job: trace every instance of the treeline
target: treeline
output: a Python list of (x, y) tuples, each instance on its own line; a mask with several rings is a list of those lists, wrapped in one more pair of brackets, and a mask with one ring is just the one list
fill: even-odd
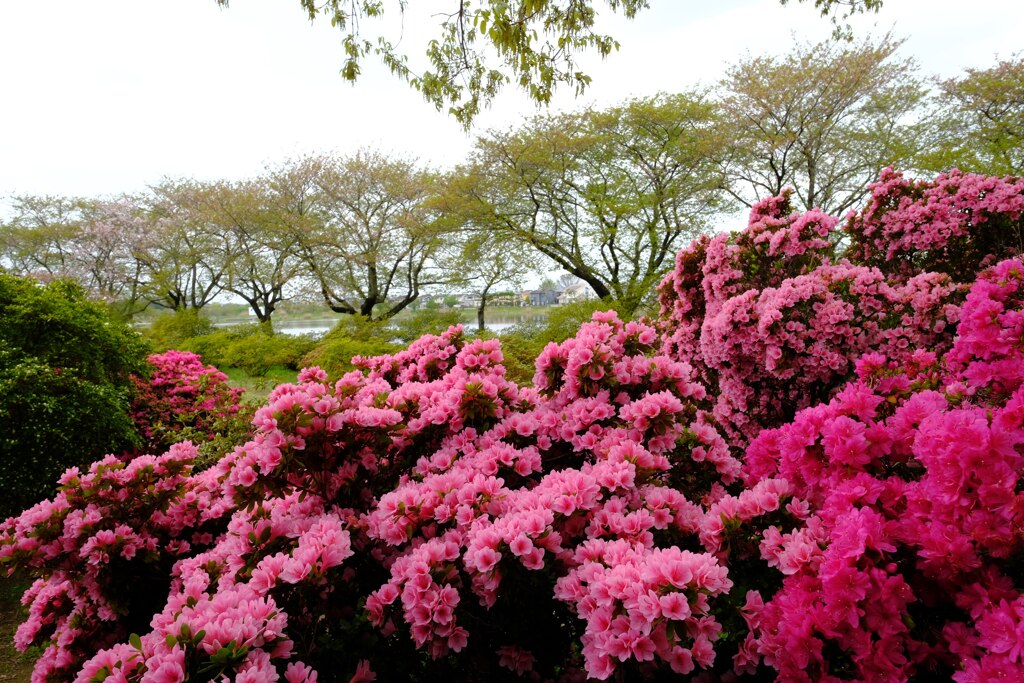
[(557, 267), (584, 281), (600, 299), (613, 300), (627, 313), (645, 305), (678, 250), (709, 228), (714, 217), (792, 187), (795, 207), (838, 215), (863, 203), (869, 185), (888, 166), (929, 174), (950, 168), (1000, 175), (1024, 173), (1024, 60), (1019, 56), (947, 81), (928, 83), (911, 60), (898, 56), (900, 41), (887, 37), (850, 44), (831, 42), (799, 46), (783, 58), (747, 57), (733, 64), (715, 87), (631, 100), (615, 107), (536, 117), (515, 128), (481, 134), (468, 158), (453, 170), (441, 171), (367, 149), (349, 156), (311, 155), (269, 167), (259, 177), (238, 181), (167, 180), (143, 194), (102, 199), (43, 196), (13, 197), (13, 218), (0, 226), (0, 265), (8, 271), (45, 280), (70, 278), (130, 316), (151, 306), (175, 310), (200, 309), (224, 293), (245, 301), (260, 322), (269, 322), (280, 302), (290, 299), (319, 300), (338, 313), (388, 320), (428, 291), (454, 287), (473, 290), (480, 299), (480, 320), (490, 293), (514, 286), (538, 268)]

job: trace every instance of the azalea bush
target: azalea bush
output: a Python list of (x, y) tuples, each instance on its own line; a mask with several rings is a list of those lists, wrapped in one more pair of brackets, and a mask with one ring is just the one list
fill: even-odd
[(132, 406), (132, 418), (142, 439), (138, 453), (161, 453), (173, 444), (192, 440), (208, 453), (223, 455), (226, 449), (248, 439), (247, 423), (251, 420), (251, 412), (242, 401), (243, 390), (229, 386), (227, 375), (206, 364), (194, 353), (171, 350), (147, 357), (150, 372), (143, 376), (134, 376), (135, 396)]
[(764, 428), (778, 426), (792, 419), (799, 409), (827, 400), (853, 376), (856, 360), (871, 350), (903, 361), (920, 348), (942, 353), (951, 347), (966, 290), (982, 269), (1021, 251), (1024, 222), (1024, 179), (979, 177), (954, 171), (930, 182), (908, 180), (888, 169), (874, 185), (865, 210), (849, 215), (844, 223), (819, 211), (792, 212), (788, 192), (753, 206), (746, 231), (701, 238), (677, 255), (675, 271), (659, 286), (664, 352), (691, 364), (715, 398), (714, 412), (734, 447), (741, 449)]
[[(574, 336), (542, 349), (528, 387), (509, 380), (499, 340), (468, 340), (460, 327), (419, 339), (395, 354), (353, 359), (356, 369), (334, 380), (314, 366), (275, 390), (253, 417), (254, 436), (202, 473), (193, 471), (194, 449), (181, 443), (162, 456), (102, 461), (86, 474), (67, 472), (58, 495), (0, 526), (0, 564), (38, 579), (25, 598), (30, 614), (17, 645), (45, 647), (34, 680), (123, 681), (613, 680), (1015, 680), (1024, 676), (1024, 485), (1024, 263), (1001, 251), (978, 259), (976, 273), (932, 267), (943, 247), (932, 241), (892, 270), (853, 260), (863, 240), (818, 211), (794, 216), (784, 195), (756, 206), (746, 232), (701, 240), (683, 252), (660, 290), (664, 313), (657, 321), (623, 322), (612, 312), (597, 312)], [(1011, 246), (980, 236), (988, 224), (1018, 225), (1023, 191), (1012, 178), (991, 184), (960, 177), (962, 208), (969, 212), (996, 193), (1003, 199), (956, 239)], [(846, 220), (865, 235), (863, 224), (900, 211), (915, 216), (924, 190)], [(135, 576), (156, 602), (123, 604), (113, 586)], [(894, 196), (890, 176), (876, 187), (876, 196)], [(927, 225), (904, 221), (901, 236)]]

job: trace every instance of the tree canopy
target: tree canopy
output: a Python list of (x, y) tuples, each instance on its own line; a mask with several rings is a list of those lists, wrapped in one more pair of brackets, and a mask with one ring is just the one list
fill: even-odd
[(707, 218), (721, 204), (719, 164), (723, 143), (716, 131), (714, 108), (698, 93), (639, 99), (607, 110), (537, 117), (515, 131), (489, 133), (481, 138), (461, 178), (450, 185), (448, 190), (463, 197), (468, 220), (496, 236), (538, 251), (560, 267), (587, 283), (600, 299), (614, 298), (633, 311), (672, 264), (671, 258), (687, 237), (693, 238), (705, 228)]
[(923, 165), (930, 170), (943, 170), (955, 165), (963, 170), (998, 175), (1024, 175), (1024, 54), (1019, 54), (986, 69), (966, 69), (962, 76), (939, 81), (940, 93), (934, 119), (937, 123), (936, 145), (933, 153)]
[[(547, 104), (558, 85), (572, 87), (578, 96), (590, 85), (591, 77), (579, 69), (578, 55), (589, 51), (605, 58), (620, 47), (615, 37), (599, 31), (598, 20), (604, 9), (630, 19), (650, 5), (647, 0), (449, 0), (436, 15), (437, 32), (412, 62), (408, 52), (400, 48), (404, 36), (375, 35), (366, 25), (396, 12), (404, 18), (408, 0), (298, 0), (312, 21), (325, 16), (341, 33), (345, 61), (340, 75), (353, 82), (360, 76), (365, 59), (375, 57), (424, 96), (425, 100), (440, 110), (444, 108), (467, 128), (505, 85), (514, 84), (539, 104)], [(855, 13), (878, 10), (883, 0), (812, 0), (823, 16), (832, 16), (838, 34), (850, 34), (845, 21)], [(219, 5), (227, 6), (230, 0), (216, 0)]]
[(918, 126), (911, 115), (927, 94), (916, 74), (914, 61), (895, 57), (901, 42), (886, 36), (876, 42), (866, 39), (851, 45), (829, 41), (811, 45), (799, 45), (785, 57), (745, 57), (730, 67), (719, 88), (724, 124), (733, 143), (732, 154), (726, 166), (731, 194), (750, 207), (763, 197), (779, 195), (785, 187), (795, 187), (795, 195), (803, 209), (819, 208), (836, 215), (858, 205), (866, 195), (867, 187), (886, 166), (903, 166), (918, 153)]

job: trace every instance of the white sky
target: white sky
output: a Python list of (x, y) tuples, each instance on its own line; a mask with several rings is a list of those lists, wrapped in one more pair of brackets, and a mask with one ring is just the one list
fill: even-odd
[[(366, 63), (361, 81), (353, 87), (341, 79), (340, 33), (326, 22), (310, 25), (297, 0), (233, 0), (230, 9), (219, 9), (213, 0), (4, 0), (0, 5), (0, 196), (18, 193), (92, 196), (140, 190), (164, 177), (239, 178), (258, 173), (266, 163), (313, 151), (348, 152), (367, 145), (443, 167), (462, 161), (473, 141), (454, 120), (423, 102), (419, 95), (378, 66)], [(618, 38), (622, 48), (606, 61), (587, 60), (594, 86), (578, 101), (567, 91), (556, 98), (556, 107), (573, 108), (589, 103), (612, 105), (629, 97), (676, 91), (718, 79), (727, 65), (745, 54), (783, 54), (798, 40), (816, 41), (828, 38), (833, 27), (809, 5), (779, 6), (776, 0), (655, 0), (633, 23), (611, 17), (606, 30)], [(888, 30), (908, 39), (900, 54), (917, 58), (924, 74), (956, 75), (966, 66), (985, 67), (1024, 48), (1024, 1), (886, 0), (881, 13), (856, 21), (857, 30), (881, 34)], [(477, 130), (514, 125), (536, 111), (522, 96), (508, 90), (479, 120)], [(453, 0), (412, 0), (419, 15), (406, 17), (404, 46), (419, 51), (416, 36), (430, 35), (430, 13), (450, 7)]]

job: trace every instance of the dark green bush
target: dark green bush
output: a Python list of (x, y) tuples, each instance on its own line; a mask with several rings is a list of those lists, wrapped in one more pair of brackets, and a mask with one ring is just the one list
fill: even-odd
[(0, 516), (11, 515), (53, 493), (55, 479), (69, 466), (83, 466), (109, 453), (120, 453), (138, 442), (129, 413), (132, 388), (131, 373), (145, 373), (146, 346), (140, 336), (124, 323), (117, 321), (103, 305), (88, 301), (80, 287), (65, 281), (42, 285), (30, 280), (0, 274), (0, 425)]

